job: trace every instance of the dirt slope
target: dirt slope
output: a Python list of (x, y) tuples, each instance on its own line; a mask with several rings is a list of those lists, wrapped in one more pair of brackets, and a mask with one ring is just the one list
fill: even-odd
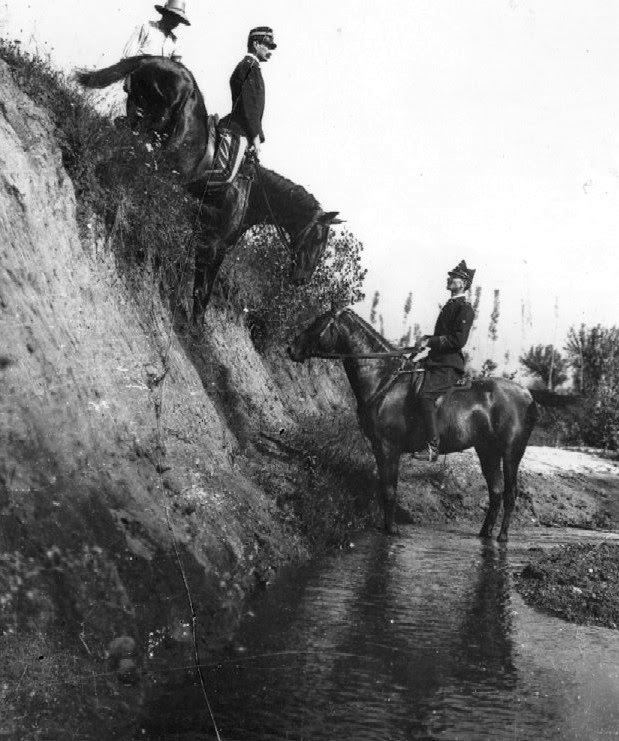
[[(49, 701), (59, 668), (82, 651), (84, 667), (94, 661), (99, 674), (111, 668), (105, 660), (110, 640), (127, 635), (136, 641), (139, 658), (183, 654), (182, 665), (193, 655), (186, 629), (191, 620), (190, 595), (203, 642), (230, 628), (243, 591), (265, 581), (277, 563), (307, 553), (307, 543), (279, 514), (275, 500), (243, 474), (243, 458), (257, 429), (278, 434), (294, 426), (290, 411), (298, 394), (305, 396), (307, 412), (327, 407), (337, 396), (337, 381), (309, 368), (279, 370), (285, 389), (277, 388), (270, 366), (254, 352), (245, 331), (215, 315), (208, 315), (209, 334), (201, 341), (173, 332), (168, 315), (155, 296), (137, 296), (124, 285), (94, 220), (89, 241), (79, 241), (75, 198), (47, 117), (15, 87), (9, 69), (0, 61), (0, 552), (0, 633), (8, 640), (4, 670), (4, 710), (25, 701), (20, 692), (12, 692), (25, 661), (41, 675), (42, 697), (32, 696), (39, 713)], [(109, 686), (101, 685), (98, 696), (109, 694), (109, 738), (134, 712), (118, 713), (117, 679), (112, 673)], [(88, 738), (91, 698), (83, 701), (80, 738)], [(2, 712), (0, 733), (12, 733), (11, 712)], [(151, 635), (163, 636), (156, 649), (147, 647)], [(39, 655), (54, 656), (53, 666), (35, 660)], [(19, 731), (24, 739), (35, 729)]]

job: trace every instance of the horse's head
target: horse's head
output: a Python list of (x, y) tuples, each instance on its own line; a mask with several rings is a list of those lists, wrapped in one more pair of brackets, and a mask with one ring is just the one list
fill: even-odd
[(339, 351), (339, 341), (341, 337), (341, 329), (339, 321), (344, 309), (333, 310), (317, 316), (307, 328), (297, 335), (287, 349), (289, 357), (296, 362), (302, 362), (311, 357), (333, 354)]
[(292, 283), (301, 284), (310, 279), (326, 247), (331, 225), (343, 223), (337, 216), (339, 212), (325, 212), (319, 209), (305, 227), (293, 237), (291, 244), (292, 256), (291, 277)]

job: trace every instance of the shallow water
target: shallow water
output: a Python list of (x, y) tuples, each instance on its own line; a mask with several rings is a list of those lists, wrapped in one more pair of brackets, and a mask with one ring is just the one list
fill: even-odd
[[(604, 629), (579, 627), (539, 613), (526, 606), (512, 587), (512, 575), (525, 559), (527, 547), (602, 538), (584, 531), (537, 531), (513, 536), (507, 549), (484, 544), (462, 532), (407, 528), (394, 540), (377, 533), (361, 536), (350, 550), (321, 559), (280, 579), (254, 604), (238, 632), (234, 652), (228, 659), (205, 669), (207, 690), (222, 739), (240, 741), (349, 739), (356, 741), (424, 739), (601, 739), (619, 737), (619, 632)], [(201, 738), (212, 737), (212, 727), (205, 718), (203, 698), (196, 687), (185, 687), (166, 702), (144, 738), (176, 738), (175, 732), (202, 729)]]

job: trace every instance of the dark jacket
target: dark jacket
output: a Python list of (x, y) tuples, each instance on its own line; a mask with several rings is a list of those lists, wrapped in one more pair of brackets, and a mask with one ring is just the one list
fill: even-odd
[(221, 122), (236, 133), (245, 136), (251, 142), (259, 135), (261, 143), (265, 141), (262, 125), (262, 121), (265, 105), (265, 87), (259, 63), (252, 56), (246, 55), (236, 67), (230, 79), (230, 84), (232, 99), (232, 112)]
[(447, 302), (440, 311), (435, 327), (433, 336), (428, 337), (428, 344), (430, 351), (425, 364), (430, 367), (435, 366), (451, 367), (461, 372), (464, 372), (464, 360), (462, 349), (466, 345), (474, 318), (474, 309), (463, 295)]

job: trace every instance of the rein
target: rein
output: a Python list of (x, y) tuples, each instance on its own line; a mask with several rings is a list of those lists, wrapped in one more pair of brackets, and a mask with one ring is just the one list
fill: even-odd
[[(416, 346), (408, 346), (395, 351), (387, 351), (368, 353), (312, 353), (312, 356), (323, 359), (374, 359), (397, 358), (406, 358), (419, 350)], [(333, 315), (319, 334), (318, 339), (322, 338), (322, 335), (332, 326), (337, 327), (336, 322), (340, 317), (344, 310), (340, 310)], [(410, 371), (414, 373), (419, 371)]]
[(276, 218), (272, 210), (267, 194), (257, 158), (254, 157), (254, 167), (261, 187), (265, 202), (279, 238), (283, 246), (291, 252), (292, 251), (291, 246), (285, 233)]
[[(369, 406), (382, 397), (390, 390), (401, 376), (426, 373), (424, 367), (404, 367), (414, 354), (413, 363), (419, 354), (417, 346), (409, 346), (398, 350), (367, 353), (312, 353), (313, 357), (324, 359), (336, 359), (340, 360), (351, 359), (371, 359), (400, 358), (401, 362), (399, 367), (393, 371), (387, 380), (380, 384), (365, 402)], [(337, 320), (341, 317), (342, 309), (333, 315), (319, 334), (319, 339), (332, 326), (337, 327)]]
[(321, 359), (374, 359), (397, 358), (406, 358), (417, 349), (413, 347), (405, 347), (398, 351), (389, 351), (373, 353), (320, 353), (322, 354), (312, 353), (312, 356)]

